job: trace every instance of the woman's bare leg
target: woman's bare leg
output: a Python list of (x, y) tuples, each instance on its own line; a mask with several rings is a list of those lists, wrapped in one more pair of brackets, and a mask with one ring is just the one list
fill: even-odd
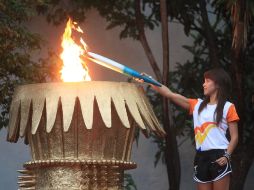
[(220, 179), (214, 182), (213, 183), (213, 190), (229, 190), (230, 176), (230, 174), (227, 175)]
[(197, 183), (197, 190), (212, 190), (212, 186), (213, 188), (212, 184), (213, 183)]

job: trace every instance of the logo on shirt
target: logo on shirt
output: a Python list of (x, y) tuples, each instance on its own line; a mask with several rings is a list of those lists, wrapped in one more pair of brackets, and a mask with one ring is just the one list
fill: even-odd
[(195, 131), (194, 129), (195, 135), (195, 140), (197, 144), (197, 145), (201, 145), (204, 141), (206, 138), (208, 134), (211, 129), (217, 127), (216, 123), (214, 122), (207, 122), (203, 124), (199, 127), (195, 127)]

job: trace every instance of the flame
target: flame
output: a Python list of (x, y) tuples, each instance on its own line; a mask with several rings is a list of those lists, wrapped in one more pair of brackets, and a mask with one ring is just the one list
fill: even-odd
[(72, 29), (73, 29), (80, 33), (83, 33), (82, 29), (78, 26), (75, 26), (78, 24), (69, 19), (66, 25), (61, 45), (62, 45), (63, 50), (60, 56), (63, 62), (63, 67), (61, 71), (60, 70), (61, 75), (61, 79), (65, 82), (91, 81), (91, 79), (88, 72), (88, 69), (82, 57), (87, 51), (87, 46), (82, 38), (80, 38), (80, 45), (77, 44), (72, 38)]

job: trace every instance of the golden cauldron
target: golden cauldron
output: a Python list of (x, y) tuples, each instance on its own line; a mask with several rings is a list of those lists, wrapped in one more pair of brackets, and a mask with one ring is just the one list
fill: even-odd
[(123, 189), (123, 174), (125, 169), (131, 169), (136, 167), (136, 164), (130, 161), (131, 150), (135, 131), (138, 127), (146, 134), (153, 132), (159, 136), (164, 136), (165, 134), (158, 121), (144, 93), (135, 85), (130, 83), (116, 82), (106, 82), (95, 81), (91, 82), (51, 83), (25, 85), (18, 87), (15, 91), (12, 102), (10, 112), (10, 118), (7, 141), (16, 142), (19, 137), (24, 137), (25, 143), (30, 145), (31, 150), (32, 160), (24, 164), (25, 169), (18, 171), (24, 175), (18, 177), (20, 189), (56, 190), (96, 189), (100, 190), (105, 189)]

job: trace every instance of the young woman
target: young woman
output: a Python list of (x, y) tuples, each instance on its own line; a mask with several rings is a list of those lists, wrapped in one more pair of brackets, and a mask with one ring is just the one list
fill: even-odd
[[(165, 86), (160, 87), (152, 86), (155, 91), (168, 98), (173, 102), (183, 108), (189, 111), (189, 113), (193, 115), (196, 149), (196, 154), (194, 162), (194, 173), (193, 177), (197, 184), (197, 190), (229, 190), (230, 174), (232, 171), (230, 163), (230, 157), (238, 142), (238, 132), (237, 123), (239, 119), (234, 105), (227, 100), (230, 94), (231, 88), (231, 80), (228, 74), (223, 69), (217, 68), (208, 71), (204, 73), (204, 82), (203, 86), (205, 99), (189, 99), (179, 94), (173, 92)], [(226, 137), (226, 131), (229, 130), (230, 138), (230, 142)]]

